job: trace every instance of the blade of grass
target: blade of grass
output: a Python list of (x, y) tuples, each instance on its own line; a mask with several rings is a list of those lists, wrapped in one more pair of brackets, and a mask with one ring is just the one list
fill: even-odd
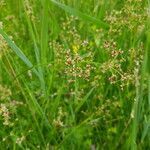
[[(32, 68), (33, 66), (33, 64), (31, 62), (25, 55), (17, 46), (9, 37), (1, 28), (0, 30), (0, 34), (3, 36), (7, 43), (16, 54), (28, 67)], [(39, 75), (36, 69), (34, 67), (33, 71), (38, 77)]]
[[(149, 83), (150, 69), (150, 60), (149, 62), (150, 56), (150, 49), (149, 51), (150, 45), (150, 31), (149, 29), (150, 25), (149, 20), (150, 22), (150, 18), (147, 19), (147, 23), (146, 25), (148, 30), (146, 32), (146, 49), (144, 58), (142, 66), (141, 79), (139, 82), (138, 75), (136, 75), (136, 99), (133, 105), (133, 120), (132, 125), (131, 142), (131, 148), (132, 150), (136, 150), (137, 148), (137, 143), (136, 143), (138, 132), (139, 134), (139, 120), (144, 119), (144, 113), (148, 111), (147, 110), (149, 111), (149, 107), (147, 108), (143, 108), (143, 112), (141, 108), (145, 106), (141, 104), (144, 103), (146, 103), (146, 98), (145, 100), (143, 96), (144, 84), (144, 80), (143, 80), (146, 74), (148, 74), (148, 81)], [(144, 127), (142, 139), (148, 132), (147, 127), (147, 125), (145, 129)], [(150, 9), (150, 5), (149, 3), (149, 7)], [(142, 124), (143, 126), (145, 125), (143, 124)], [(148, 87), (149, 89), (149, 84)], [(148, 93), (149, 94), (149, 90)], [(147, 96), (149, 97), (149, 95)]]
[[(150, 118), (146, 119), (148, 118), (145, 118), (144, 129), (142, 134), (141, 141), (143, 143), (145, 138), (147, 134), (148, 132), (149, 134), (150, 128)], [(148, 121), (148, 119), (149, 119), (149, 120)]]
[(48, 14), (48, 8), (49, 10), (48, 0), (44, 0), (42, 4), (43, 6), (42, 14), (41, 19), (42, 17), (41, 28), (41, 39), (40, 43), (41, 47), (41, 60), (44, 65), (47, 61), (47, 55), (48, 41), (48, 19), (49, 21)]
[(22, 93), (23, 93), (27, 104), (29, 107), (30, 113), (31, 111), (31, 117), (32, 115), (35, 124), (38, 130), (39, 134), (39, 136), (40, 136), (42, 141), (44, 145), (46, 145), (45, 142), (44, 137), (42, 133), (41, 126), (40, 128), (39, 124), (36, 114), (35, 116), (35, 112), (38, 112), (39, 116), (40, 114), (42, 118), (42, 115), (38, 107), (36, 106), (38, 105), (35, 100), (30, 94), (30, 90), (28, 91), (27, 89), (28, 94), (30, 97), (31, 98), (26, 98), (25, 94), (22, 88)]
[[(45, 146), (45, 142), (42, 132), (38, 123), (37, 116), (35, 116), (35, 112), (38, 112), (39, 115), (41, 115), (41, 113), (38, 108), (36, 104), (35, 99), (32, 99), (31, 95), (31, 91), (30, 90), (28, 91), (29, 90), (24, 90), (24, 88), (21, 83), (21, 82), (25, 84), (26, 83), (25, 79), (24, 81), (23, 78), (19, 78), (22, 80), (18, 80), (17, 78), (17, 87), (16, 86), (15, 82), (14, 84), (14, 80), (12, 77), (11, 81), (12, 79), (12, 84), (15, 88), (18, 88), (15, 90), (19, 90), (22, 94), (22, 97), (23, 95), (25, 101), (29, 107), (28, 107), (30, 111), (32, 117), (31, 117), (34, 121), (34, 123), (38, 130), (37, 132), (39, 133), (39, 139), (40, 137)], [(16, 76), (16, 73), (20, 72), (19, 71), (19, 70), (15, 63), (14, 64), (14, 60), (12, 56), (10, 55), (6, 55), (5, 58), (7, 60), (8, 64), (8, 66), (6, 66), (4, 65), (6, 71), (11, 74), (13, 74), (9, 76)], [(29, 95), (30, 97), (30, 98), (28, 97)], [(14, 69), (15, 67), (15, 71)], [(11, 72), (13, 73), (10, 73)]]
[[(146, 52), (144, 58), (143, 66), (142, 71), (142, 79), (146, 76), (144, 75), (148, 75), (147, 78), (148, 94), (148, 101), (145, 101), (141, 103), (146, 103), (146, 107), (147, 106), (145, 109), (143, 108), (145, 112), (143, 119), (146, 119), (144, 120), (143, 131), (141, 139), (141, 143), (142, 141), (143, 143), (144, 139), (149, 132), (150, 126), (150, 114), (149, 116), (150, 110), (150, 29), (149, 31), (150, 23), (150, 15), (147, 21), (147, 29), (148, 29), (146, 33), (146, 39), (147, 37), (146, 46)], [(143, 81), (141, 87), (142, 85), (142, 91), (144, 88), (143, 89), (144, 83), (144, 81), (142, 80)], [(149, 9), (150, 7), (150, 2), (149, 4)]]
[(59, 142), (58, 148), (60, 148), (68, 138), (71, 138), (71, 135), (76, 132), (77, 132), (77, 130), (81, 127), (85, 125), (93, 118), (93, 114), (90, 114), (92, 115), (88, 117), (79, 124), (73, 127), (72, 128), (72, 129), (64, 138), (61, 142), (60, 144)]
[[(26, 18), (29, 31), (30, 34), (33, 42), (34, 44), (34, 50), (36, 58), (37, 64), (41, 64), (40, 57), (40, 53), (39, 48), (37, 44), (37, 36), (36, 38), (37, 34), (34, 34), (38, 32), (37, 31), (35, 25), (33, 21), (31, 21), (31, 20), (27, 14), (26, 12), (25, 14), (25, 18)], [(43, 73), (41, 66), (41, 65), (36, 66), (38, 67), (38, 70), (41, 82), (41, 86), (44, 92), (45, 90), (45, 83)], [(23, 1), (22, 0), (22, 5), (24, 5)], [(24, 9), (25, 13), (26, 11), (25, 10), (25, 6)], [(35, 30), (36, 32), (34, 32)]]
[(76, 112), (78, 112), (82, 106), (86, 101), (92, 93), (94, 91), (95, 87), (93, 87), (85, 96), (83, 99), (78, 105), (75, 111)]
[(106, 23), (94, 17), (92, 17), (81, 12), (80, 11), (70, 7), (71, 6), (68, 6), (59, 2), (55, 0), (50, 0), (50, 1), (59, 7), (72, 15), (76, 16), (82, 19), (82, 20), (94, 23), (100, 25), (102, 28), (107, 29), (109, 28), (109, 25)]
[(35, 74), (39, 79), (41, 83), (42, 86), (43, 84), (43, 79), (41, 79), (41, 76), (39, 72), (35, 69), (33, 64), (31, 62), (21, 50), (19, 47), (18, 49), (18, 47), (9, 37), (1, 28), (0, 30), (0, 34), (3, 36), (7, 43), (16, 54), (29, 68), (33, 68), (33, 71)]
[(49, 129), (50, 130), (52, 128), (50, 124), (49, 123), (47, 116), (46, 117), (45, 113), (43, 109), (38, 102), (34, 96), (31, 92), (31, 91), (27, 85), (26, 84), (26, 82), (24, 82), (25, 87), (26, 87), (26, 92), (27, 90), (29, 97), (30, 95), (30, 98), (32, 105), (34, 108), (38, 113), (41, 117), (42, 118), (41, 123), (42, 124), (44, 124), (45, 123)]

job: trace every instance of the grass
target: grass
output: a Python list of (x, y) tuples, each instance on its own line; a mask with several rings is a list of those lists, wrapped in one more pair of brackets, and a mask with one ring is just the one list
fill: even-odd
[(60, 149), (84, 149), (100, 150), (107, 149), (114, 150), (119, 149), (124, 150), (148, 150), (150, 147), (150, 89), (149, 52), (150, 44), (149, 21), (149, 0), (119, 0), (107, 1), (89, 0), (85, 1), (81, 0), (18, 0), (14, 1), (8, 0), (0, 0), (0, 7), (1, 11), (0, 16), (0, 130), (0, 149), (12, 149), (16, 150), (21, 149), (39, 149), (43, 150)]

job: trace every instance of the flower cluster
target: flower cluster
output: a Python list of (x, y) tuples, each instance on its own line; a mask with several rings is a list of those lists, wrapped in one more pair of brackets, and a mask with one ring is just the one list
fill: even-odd
[(63, 122), (65, 115), (66, 117), (66, 112), (63, 111), (62, 107), (59, 107), (58, 109), (58, 113), (56, 119), (53, 120), (53, 125), (57, 128), (59, 128), (64, 127), (64, 122)]
[(10, 89), (6, 87), (3, 87), (1, 84), (0, 86), (0, 117), (2, 120), (2, 124), (5, 126), (12, 126), (14, 125), (13, 120), (15, 118), (13, 118), (18, 106), (23, 105), (23, 103), (15, 100), (11, 100), (12, 93)]
[(73, 56), (70, 50), (67, 50), (66, 54), (65, 63), (66, 67), (65, 68), (65, 73), (69, 79), (69, 82), (75, 82), (75, 80), (79, 78), (89, 81), (90, 79), (91, 71), (95, 68), (89, 63), (92, 62), (92, 57), (91, 53), (89, 53), (85, 56), (81, 56), (78, 54), (74, 54)]
[(16, 144), (21, 145), (24, 140), (25, 140), (25, 136), (24, 135), (20, 137), (17, 137), (16, 142)]
[(11, 95), (12, 95), (12, 93), (10, 89), (4, 86), (3, 87), (0, 83), (0, 101), (2, 101), (9, 100)]
[[(74, 85), (76, 81), (86, 82), (92, 80), (92, 72), (96, 69), (94, 65), (93, 66), (94, 53), (92, 49), (91, 48), (91, 42), (88, 41), (90, 40), (81, 37), (79, 32), (78, 30), (78, 26), (76, 26), (76, 23), (78, 20), (79, 19), (72, 16), (66, 19), (68, 20), (64, 22), (62, 22), (62, 30), (60, 34), (59, 35), (57, 42), (55, 41), (51, 41), (49, 44), (50, 48), (54, 51), (54, 64), (55, 68), (58, 68), (58, 77), (61, 78), (66, 79), (70, 86)], [(66, 31), (67, 29), (67, 33)]]
[(35, 20), (35, 18), (32, 6), (29, 1), (30, 0), (25, 0), (24, 3), (25, 10), (28, 17), (33, 21)]
[(125, 3), (121, 9), (119, 10), (114, 10), (107, 14), (105, 18), (105, 22), (106, 21), (110, 23), (110, 27), (109, 32), (111, 36), (113, 34), (117, 36), (121, 34), (124, 29), (128, 29), (132, 32), (137, 32), (142, 31), (144, 23), (146, 20), (146, 16), (147, 18), (145, 11), (146, 13), (146, 9), (143, 10), (143, 5), (142, 1), (136, 0), (127, 0), (129, 1), (125, 1)]

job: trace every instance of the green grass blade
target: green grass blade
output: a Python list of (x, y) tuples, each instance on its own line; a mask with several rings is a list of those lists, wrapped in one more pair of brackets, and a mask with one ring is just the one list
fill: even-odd
[(0, 34), (3, 36), (7, 43), (16, 54), (28, 67), (33, 68), (33, 72), (39, 77), (39, 75), (38, 71), (34, 68), (32, 67), (34, 67), (30, 60), (25, 56), (25, 55), (17, 46), (8, 36), (1, 28), (0, 30)]
[(83, 99), (78, 105), (75, 111), (76, 112), (78, 112), (82, 106), (86, 101), (92, 93), (93, 92), (95, 88), (93, 87), (85, 96)]
[(59, 7), (72, 15), (76, 16), (82, 19), (82, 20), (94, 23), (100, 25), (102, 28), (107, 29), (109, 28), (109, 25), (106, 23), (102, 21), (97, 19), (98, 18), (92, 17), (81, 12), (80, 11), (70, 7), (55, 0), (50, 0), (50, 1)]
[[(37, 30), (33, 21), (32, 22), (27, 14), (26, 12), (25, 14), (25, 18), (26, 18), (29, 31), (30, 34), (33, 42), (34, 44), (34, 50), (36, 58), (37, 64), (41, 64), (40, 57), (40, 51), (38, 45), (37, 46), (38, 41), (36, 36), (38, 36), (34, 33), (37, 33)], [(41, 84), (41, 88), (42, 88), (44, 92), (45, 90), (45, 84), (44, 77), (41, 65), (39, 65), (37, 66), (38, 72), (38, 73), (40, 80)], [(22, 0), (22, 4), (23, 6), (23, 2)], [(25, 12), (25, 7), (24, 10)]]
[(44, 0), (43, 3), (43, 9), (41, 19), (42, 20), (41, 23), (41, 38), (40, 42), (41, 48), (41, 60), (44, 65), (47, 61), (47, 56), (48, 42), (48, 19), (49, 21), (48, 14), (48, 8), (49, 10), (48, 0)]

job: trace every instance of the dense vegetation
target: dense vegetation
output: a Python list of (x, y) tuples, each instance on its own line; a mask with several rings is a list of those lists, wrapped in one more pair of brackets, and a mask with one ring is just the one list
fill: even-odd
[(16, 150), (20, 149), (31, 150), (49, 150), (53, 149), (68, 150), (137, 150), (150, 150), (150, 62), (150, 4), (149, 0), (49, 0), (0, 0), (0, 150)]

